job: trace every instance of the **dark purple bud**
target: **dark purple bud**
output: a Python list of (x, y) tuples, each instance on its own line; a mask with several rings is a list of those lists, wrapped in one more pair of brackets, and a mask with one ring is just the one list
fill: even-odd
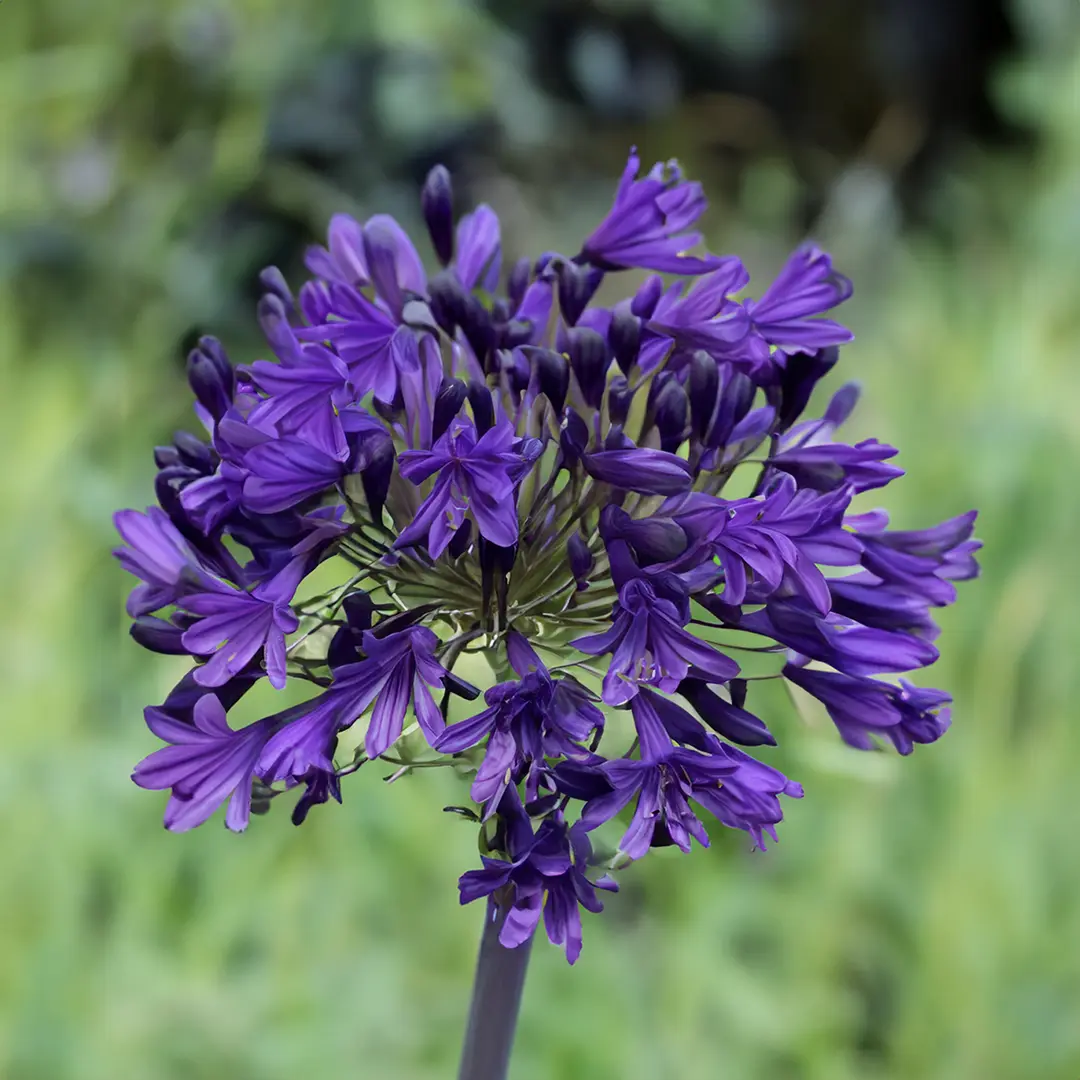
[(429, 172), (421, 192), (421, 208), (435, 252), (443, 266), (447, 266), (453, 258), (454, 246), (453, 211), (453, 197), (450, 173), (442, 164), (433, 167)]
[(151, 615), (143, 615), (136, 618), (129, 631), (131, 636), (139, 645), (153, 652), (169, 655), (189, 655), (190, 651), (183, 644), (181, 639), (186, 630), (170, 622)]
[(734, 428), (748, 413), (752, 405), (757, 388), (748, 376), (740, 372), (729, 371), (727, 379), (720, 393), (718, 406), (712, 428), (706, 441), (710, 447), (720, 447), (726, 444)]
[(748, 689), (748, 683), (746, 679), (742, 678), (734, 678), (728, 682), (727, 687), (733, 705), (741, 709), (745, 707)]
[(685, 436), (689, 408), (686, 392), (677, 379), (672, 378), (665, 383), (657, 394), (654, 406), (655, 422), (661, 437), (661, 448), (670, 453), (675, 453)]
[(703, 682), (695, 679), (685, 679), (679, 684), (678, 691), (695, 709), (706, 724), (729, 741), (745, 746), (776, 745), (775, 739), (763, 721), (740, 706), (726, 702)]
[(714, 414), (719, 387), (719, 370), (716, 360), (707, 353), (700, 350), (693, 354), (690, 367), (689, 394), (692, 430), (699, 439), (704, 439)]
[(575, 327), (567, 333), (570, 363), (586, 403), (591, 408), (597, 409), (601, 406), (611, 356), (605, 339), (594, 330), (583, 327)]
[(361, 638), (351, 627), (343, 626), (336, 631), (327, 648), (327, 664), (333, 670), (346, 665), (354, 663), (362, 659)]
[(586, 541), (580, 533), (574, 532), (568, 539), (568, 552), (570, 569), (580, 591), (588, 588), (588, 577), (593, 568), (595, 560)]
[(395, 458), (394, 446), (391, 440), (387, 439), (380, 442), (373, 452), (368, 464), (361, 472), (361, 481), (368, 507), (374, 522), (380, 521), (391, 481)]
[(589, 266), (581, 266), (574, 263), (563, 261), (558, 268), (558, 293), (560, 309), (563, 318), (568, 326), (574, 326), (597, 290), (604, 276), (603, 271)]
[(613, 377), (609, 382), (607, 388), (609, 417), (612, 424), (620, 426), (625, 425), (633, 399), (633, 393), (626, 377), (620, 374)]
[(287, 347), (291, 337), (287, 310), (280, 298), (269, 292), (261, 297), (257, 306), (257, 318), (266, 340), (276, 349)]
[(291, 290), (280, 269), (275, 266), (268, 266), (259, 273), (259, 283), (264, 293), (273, 295), (279, 299), (289, 318), (294, 317), (296, 310), (296, 304)]
[(216, 467), (217, 457), (213, 450), (205, 443), (190, 432), (182, 431), (176, 431), (173, 436), (175, 445), (181, 464), (194, 468), (207, 475), (211, 474)]
[(608, 340), (618, 366), (624, 374), (628, 374), (637, 360), (641, 341), (641, 320), (630, 310), (630, 306), (624, 302), (614, 308), (611, 322), (608, 333)]
[(481, 693), (480, 689), (451, 672), (447, 672), (442, 678), (442, 683), (445, 690), (454, 695), (470, 701), (475, 700)]
[(482, 435), (494, 426), (495, 418), (494, 407), (490, 389), (484, 384), (472, 380), (467, 387), (467, 395), (478, 434)]
[(495, 544), (485, 540), (482, 535), (479, 539), (479, 559), (482, 572), (486, 575), (495, 574), (505, 575), (511, 572), (515, 561), (519, 545), (504, 546)]
[(447, 549), (451, 558), (459, 558), (468, 551), (472, 538), (472, 519), (466, 519), (461, 527), (455, 533), (451, 539)]
[(584, 454), (583, 460), (586, 470), (593, 478), (610, 484), (614, 487), (643, 494), (669, 495), (680, 494), (690, 490), (693, 480), (688, 463), (673, 454), (658, 450), (636, 447), (621, 448)]
[(204, 335), (198, 341), (197, 348), (210, 358), (221, 375), (221, 378), (232, 386), (234, 377), (233, 367), (223, 346), (217, 338), (211, 335)]
[(689, 542), (685, 531), (671, 518), (657, 517), (634, 519), (618, 506), (608, 505), (601, 513), (599, 524), (601, 534), (609, 548), (613, 541), (623, 540), (630, 544), (637, 564), (643, 566), (672, 561), (685, 552)]
[(558, 416), (562, 412), (569, 385), (570, 372), (566, 358), (553, 350), (541, 348), (527, 348), (525, 352), (535, 366), (540, 392), (546, 396)]
[(187, 360), (187, 377), (192, 390), (200, 404), (211, 414), (215, 421), (219, 421), (231, 406), (235, 384), (235, 374), (226, 361), (224, 369), (215, 357), (201, 348), (197, 348), (190, 353)]
[(373, 601), (367, 592), (361, 590), (352, 593), (345, 598), (342, 605), (342, 609), (351, 629), (358, 633), (371, 629), (376, 609)]
[(539, 279), (543, 278), (550, 279), (554, 276), (555, 271), (563, 260), (564, 257), (555, 252), (548, 251), (543, 253), (536, 259), (533, 272), (535, 277)]
[(399, 387), (395, 394), (393, 401), (387, 403), (374, 398), (371, 404), (374, 410), (386, 423), (393, 423), (397, 420), (404, 409), (404, 400)]
[(332, 670), (362, 658), (362, 633), (372, 628), (376, 611), (375, 606), (368, 593), (358, 590), (344, 599), (342, 609), (348, 625), (341, 627), (335, 634), (328, 648), (327, 661)]
[[(559, 763), (554, 770), (553, 777), (559, 792), (571, 798), (587, 801), (609, 793), (614, 789), (604, 773), (594, 765), (566, 760)], [(603, 763), (601, 759), (597, 759), (598, 763)]]
[(534, 328), (532, 323), (528, 320), (513, 320), (497, 328), (498, 338), (503, 348), (511, 348), (526, 345), (533, 339)]
[(799, 417), (807, 406), (815, 386), (832, 368), (838, 360), (838, 347), (830, 346), (811, 354), (799, 353), (787, 355), (780, 380), (780, 405), (778, 411), (778, 430), (782, 432), (788, 429)]
[(507, 283), (507, 293), (515, 312), (520, 305), (528, 286), (531, 274), (531, 262), (526, 256), (516, 262), (509, 273)]
[(467, 293), (460, 315), (460, 325), (478, 360), (488, 371), (487, 360), (496, 340), (496, 331), (489, 312), (477, 297)]
[(432, 442), (436, 441), (445, 433), (454, 417), (458, 414), (467, 395), (467, 388), (461, 379), (444, 377), (435, 398), (433, 413)]
[[(334, 773), (323, 770), (312, 770), (307, 777), (305, 791), (295, 805), (291, 815), (291, 821), (294, 826), (302, 826), (312, 806), (327, 803), (331, 797), (340, 804), (341, 800), (340, 778)], [(256, 803), (252, 803), (252, 813), (256, 812)]]
[(853, 382), (844, 385), (833, 396), (822, 418), (828, 423), (838, 427), (846, 421), (856, 406), (861, 395), (861, 386), (857, 383)]
[(162, 712), (181, 722), (193, 724), (193, 709), (198, 700), (209, 691), (216, 696), (225, 710), (231, 709), (264, 674), (260, 658), (256, 657), (239, 673), (222, 686), (211, 689), (194, 682), (194, 670), (190, 671), (176, 684), (160, 707)]
[(631, 312), (636, 316), (643, 319), (651, 318), (664, 289), (663, 279), (654, 273), (648, 277), (638, 290), (631, 302)]
[(439, 603), (428, 603), (411, 608), (380, 620), (373, 628), (371, 632), (377, 638), (381, 639), (406, 629), (419, 623), (435, 610), (441, 606)]
[(428, 283), (429, 305), (434, 319), (448, 334), (452, 334), (458, 325), (464, 322), (468, 295), (455, 275), (450, 271), (444, 271), (433, 276)]
[(585, 452), (589, 442), (589, 432), (588, 427), (584, 420), (572, 408), (565, 408), (560, 433), (560, 446), (564, 459), (568, 465), (574, 465), (579, 461)]
[(158, 446), (154, 448), (153, 456), (155, 464), (158, 469), (162, 469), (179, 465), (181, 463), (179, 452), (175, 446), (170, 445), (168, 446)]
[(521, 350), (507, 350), (503, 349), (496, 352), (500, 372), (504, 374), (511, 390), (517, 394), (523, 393), (528, 387), (531, 376), (531, 367), (527, 358)]

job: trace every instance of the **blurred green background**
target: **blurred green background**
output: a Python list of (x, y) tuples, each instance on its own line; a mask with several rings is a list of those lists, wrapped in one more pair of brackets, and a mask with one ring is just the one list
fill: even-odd
[(544, 942), (534, 950), (513, 1077), (786, 1080), (1076, 1080), (1080, 1077), (1079, 594), (1075, 556), (1080, 518), (1080, 10), (1074, 0), (817, 0), (584, 0), (544, 3), (450, 0), (3, 0), (0, 6), (0, 434), (3, 749), (0, 753), (0, 1076), (8, 1080), (277, 1080), (298, 1076), (426, 1080), (454, 1075), (482, 911), (457, 907), (455, 877), (476, 861), (474, 830), (439, 809), (462, 796), (456, 780), (432, 769), (387, 788), (375, 772), (349, 778), (343, 807), (317, 810), (299, 831), (279, 806), (238, 837), (219, 823), (176, 837), (160, 827), (164, 798), (131, 785), (130, 767), (157, 744), (141, 723), (142, 705), (162, 700), (181, 668), (130, 643), (122, 602), (131, 583), (110, 560), (112, 509), (151, 501), (152, 445), (191, 425), (183, 352), (200, 332), (219, 333), (239, 361), (255, 358), (255, 273), (270, 261), (292, 271), (333, 210), (390, 211), (415, 228), (417, 182), (436, 159), (454, 166), (463, 200), (491, 200), (502, 214), (510, 253), (569, 248), (602, 214), (631, 141), (651, 160), (677, 153), (714, 196), (709, 243), (742, 254), (761, 280), (807, 231), (829, 247), (858, 287), (844, 314), (858, 335), (840, 367), (867, 390), (851, 431), (897, 444), (909, 476), (881, 495), (900, 527), (921, 527), (977, 505), (985, 573), (943, 617), (942, 660), (925, 678), (955, 692), (954, 729), (907, 760), (846, 750), (820, 716), (797, 717), (781, 699), (767, 716), (784, 742), (768, 759), (805, 784), (772, 850), (751, 856), (743, 835), (718, 836), (711, 851), (659, 852), (627, 873), (603, 917), (587, 917), (585, 953), (573, 970)]

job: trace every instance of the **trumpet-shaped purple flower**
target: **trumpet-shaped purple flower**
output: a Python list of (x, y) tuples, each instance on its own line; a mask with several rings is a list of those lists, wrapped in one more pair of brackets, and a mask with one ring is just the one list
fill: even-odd
[(401, 474), (416, 485), (437, 473), (437, 482), (411, 522), (399, 535), (395, 547), (409, 547), (426, 537), (431, 558), (438, 558), (464, 523), (467, 513), (471, 513), (481, 536), (500, 546), (513, 545), (518, 537), (518, 520), (513, 498), (515, 470), (522, 466), (522, 456), (514, 451), (515, 436), (512, 424), (505, 418), (478, 438), (475, 426), (469, 420), (458, 417), (430, 451), (408, 451), (398, 456)]
[(702, 350), (716, 359), (733, 363), (750, 371), (761, 370), (769, 359), (769, 346), (758, 336), (750, 336), (751, 324), (744, 307), (730, 297), (748, 285), (749, 277), (741, 261), (735, 258), (725, 258), (715, 271), (701, 277), (691, 288), (679, 282), (661, 296), (647, 323), (638, 362), (643, 371), (648, 372), (656, 368), (673, 345), (682, 351)]
[(134, 510), (119, 511), (114, 516), (114, 523), (126, 545), (115, 550), (114, 555), (125, 569), (145, 582), (132, 590), (127, 602), (127, 613), (134, 618), (160, 609), (176, 602), (185, 572), (197, 570), (198, 562), (192, 550), (165, 513), (157, 507), (149, 507), (144, 514)]
[(298, 620), (289, 604), (305, 571), (307, 559), (299, 556), (275, 576), (248, 593), (215, 579), (207, 579), (207, 590), (182, 597), (183, 609), (200, 618), (183, 634), (183, 643), (193, 654), (210, 656), (209, 661), (195, 672), (195, 681), (205, 687), (221, 686), (240, 672), (263, 649), (269, 682), (277, 689), (283, 689), (286, 682), (285, 636), (297, 629)]
[(475, 716), (446, 728), (434, 747), (443, 753), (457, 753), (477, 745), (484, 737), (488, 739), (485, 755), (470, 792), (475, 802), (486, 805), (485, 817), (491, 817), (511, 780), (528, 768), (527, 791), (529, 798), (537, 797), (540, 768), (546, 757), (570, 759), (587, 756), (581, 745), (595, 729), (603, 727), (604, 714), (593, 704), (587, 691), (571, 677), (554, 678), (525, 639), (513, 633), (508, 644), (508, 657), (519, 679), (498, 684), (484, 694), (488, 708)]
[(614, 610), (612, 627), (603, 633), (579, 638), (571, 643), (576, 649), (590, 655), (612, 654), (609, 670), (603, 681), (603, 700), (610, 705), (624, 704), (636, 695), (639, 685), (655, 686), (667, 692), (674, 692), (682, 680), (690, 676), (709, 682), (722, 683), (736, 676), (740, 670), (734, 661), (700, 640), (684, 628), (689, 619), (689, 609), (686, 597), (671, 580), (655, 579), (651, 582), (637, 577), (622, 587)]
[(932, 605), (945, 605), (955, 601), (956, 591), (952, 581), (971, 578), (978, 572), (972, 554), (981, 545), (971, 539), (976, 513), (972, 510), (924, 531), (891, 531), (884, 528), (889, 519), (881, 512), (853, 517), (850, 521), (863, 548), (862, 565), (880, 580)]
[(696, 258), (686, 253), (701, 241), (700, 233), (688, 232), (705, 210), (706, 203), (700, 184), (685, 181), (676, 163), (656, 163), (645, 177), (637, 179), (641, 164), (636, 151), (632, 151), (608, 216), (585, 242), (581, 256), (602, 269), (637, 267), (680, 274), (700, 274), (715, 268), (720, 261), (715, 257)]
[(951, 712), (943, 707), (951, 701), (949, 695), (937, 690), (918, 688), (902, 679), (900, 688), (879, 680), (790, 665), (784, 667), (784, 677), (816, 698), (824, 705), (844, 741), (855, 748), (867, 750), (875, 747), (873, 736), (889, 739), (901, 754), (911, 754), (915, 743), (932, 743), (942, 736), (949, 726)]
[(543, 914), (547, 936), (552, 943), (564, 947), (568, 961), (573, 964), (580, 954), (582, 943), (580, 907), (595, 914), (604, 909), (596, 890), (618, 891), (616, 883), (607, 876), (591, 882), (586, 873), (592, 854), (587, 835), (580, 827), (570, 828), (559, 814), (545, 819), (535, 832), (513, 789), (508, 789), (500, 806), (500, 814), (507, 828), (507, 861), (483, 857), (483, 869), (468, 871), (461, 876), (459, 887), (461, 903), (466, 904), (509, 886), (512, 891), (511, 907), (498, 938), (505, 948), (516, 948), (530, 939)]
[(267, 396), (250, 413), (249, 422), (253, 427), (278, 435), (296, 435), (324, 454), (340, 461), (348, 457), (348, 446), (339, 413), (354, 399), (347, 366), (337, 355), (320, 345), (301, 346), (288, 324), (284, 310), (278, 300), (272, 318), (262, 320), (281, 363), (258, 360), (250, 368), (252, 380)]
[(427, 628), (414, 626), (380, 638), (370, 631), (363, 634), (364, 660), (335, 669), (333, 685), (327, 695), (342, 719), (340, 727), (351, 725), (374, 700), (375, 706), (368, 726), (364, 746), (369, 759), (380, 756), (400, 737), (406, 712), (411, 703), (421, 729), (430, 744), (434, 744), (446, 726), (443, 717), (431, 694), (431, 689), (442, 687), (446, 669), (434, 658), (439, 639)]
[(165, 827), (172, 831), (183, 832), (202, 824), (228, 799), (226, 826), (233, 831), (242, 831), (247, 827), (251, 804), (251, 785), (256, 765), (271, 731), (268, 721), (263, 720), (236, 731), (228, 726), (224, 707), (214, 694), (208, 692), (199, 698), (193, 709), (193, 724), (180, 721), (158, 708), (146, 708), (146, 723), (152, 732), (169, 745), (152, 753), (137, 766), (132, 778), (141, 787), (153, 790), (173, 789), (165, 814)]
[(606, 822), (636, 798), (635, 814), (618, 847), (631, 859), (641, 859), (656, 843), (671, 843), (688, 853), (693, 838), (707, 848), (710, 838), (691, 805), (696, 802), (728, 827), (744, 829), (753, 837), (756, 848), (764, 849), (764, 833), (776, 838), (774, 827), (783, 817), (778, 795), (802, 797), (802, 787), (742, 752), (717, 741), (706, 753), (673, 745), (672, 727), (678, 739), (680, 730), (701, 726), (682, 709), (644, 689), (631, 702), (641, 753), (640, 760), (619, 759), (605, 763), (598, 769), (608, 791), (588, 800), (582, 814), (582, 823), (589, 831)]
[(903, 470), (884, 462), (896, 455), (897, 449), (868, 438), (852, 446), (833, 443), (798, 446), (771, 456), (769, 462), (773, 467), (794, 477), (800, 486), (822, 491), (832, 491), (847, 485), (856, 493), (881, 487), (903, 474)]
[(853, 336), (849, 330), (834, 321), (817, 317), (848, 299), (853, 293), (851, 281), (833, 270), (830, 257), (814, 245), (804, 245), (793, 254), (778, 277), (759, 301), (747, 301), (745, 306), (756, 332), (771, 345), (780, 346), (789, 352), (807, 352), (852, 341)]

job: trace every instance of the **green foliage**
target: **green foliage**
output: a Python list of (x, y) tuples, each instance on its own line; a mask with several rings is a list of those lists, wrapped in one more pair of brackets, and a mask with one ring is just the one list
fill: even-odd
[[(175, 138), (161, 135), (171, 97), (165, 55), (132, 43), (190, 30), (191, 6), (4, 2), (0, 10), (0, 284), (0, 429), (4, 434), (2, 560), (4, 747), (0, 767), (5, 885), (0, 891), (0, 1074), (11, 1080), (276, 1080), (299, 1075), (431, 1079), (452, 1075), (466, 1010), (481, 911), (456, 906), (455, 877), (477, 860), (474, 827), (439, 808), (463, 801), (461, 779), (428, 769), (387, 787), (371, 765), (349, 780), (343, 808), (318, 808), (298, 831), (279, 804), (240, 838), (214, 822), (184, 837), (160, 830), (161, 796), (136, 790), (127, 773), (156, 743), (139, 720), (142, 705), (162, 698), (182, 669), (129, 643), (122, 603), (130, 583), (109, 559), (112, 508), (145, 505), (151, 492), (150, 446), (190, 420), (175, 344), (192, 323), (234, 318), (221, 299), (250, 235), (200, 236), (190, 223), (267, 173), (261, 136), (271, 98), (306, 69), (332, 27), (445, 51), (453, 94), (442, 107), (464, 116), (490, 93), (467, 46), (470, 35), (494, 34), (465, 3), (217, 4), (234, 41), (227, 75)], [(770, 758), (806, 785), (771, 852), (750, 856), (740, 833), (690, 857), (663, 851), (622, 875), (623, 892), (586, 925), (586, 952), (573, 970), (544, 942), (534, 950), (514, 1074), (520, 1080), (585, 1077), (796, 1080), (1073, 1080), (1080, 1074), (1080, 869), (1076, 852), (1080, 609), (1076, 559), (1080, 381), (1078, 52), (1006, 81), (1047, 139), (1029, 167), (975, 161), (941, 192), (942, 215), (963, 215), (950, 249), (923, 236), (869, 243), (839, 218), (826, 238), (861, 288), (849, 308), (859, 341), (846, 351), (846, 374), (866, 385), (856, 428), (899, 445), (910, 476), (887, 493), (897, 524), (914, 528), (978, 505), (985, 573), (943, 617), (942, 662), (927, 675), (956, 694), (953, 731), (907, 760), (844, 750), (825, 719), (773, 703), (786, 748)], [(297, 191), (311, 229), (334, 197), (302, 180)], [(594, 217), (607, 194), (603, 184), (583, 195)]]

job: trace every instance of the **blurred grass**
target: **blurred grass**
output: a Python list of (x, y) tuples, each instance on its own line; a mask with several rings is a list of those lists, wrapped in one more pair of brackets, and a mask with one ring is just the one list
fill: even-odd
[[(92, 292), (72, 292), (46, 268), (28, 294), (25, 277), (0, 272), (2, 570), (4, 743), (0, 765), (5, 883), (0, 892), (0, 1074), (8, 1080), (270, 1080), (304, 1074), (432, 1079), (452, 1075), (467, 1003), (480, 910), (457, 908), (455, 877), (476, 860), (474, 831), (438, 808), (462, 798), (456, 780), (432, 769), (388, 788), (366, 769), (346, 786), (345, 806), (317, 812), (297, 831), (278, 806), (240, 838), (214, 824), (174, 837), (160, 829), (161, 799), (131, 786), (129, 768), (155, 744), (139, 719), (143, 704), (161, 699), (181, 669), (130, 644), (122, 605), (129, 583), (109, 559), (111, 510), (149, 501), (152, 445), (188, 419), (184, 383), (170, 357), (195, 313), (213, 312), (217, 270), (176, 227), (201, 199), (239, 188), (260, 169), (266, 68), (299, 68), (315, 31), (293, 13), (297, 52), (286, 59), (283, 5), (235, 4), (229, 9), (245, 33), (217, 124), (153, 155), (132, 135), (139, 102), (120, 94), (122, 4), (54, 9), (53, 38), (70, 46), (39, 51), (28, 5), (0, 6), (0, 131), (0, 215), (9, 224), (37, 215), (90, 236)], [(806, 785), (771, 852), (749, 857), (740, 833), (688, 858), (662, 851), (626, 874), (604, 917), (587, 919), (585, 953), (575, 970), (545, 944), (534, 951), (514, 1074), (520, 1080), (594, 1077), (795, 1080), (1075, 1080), (1080, 1074), (1080, 905), (1075, 779), (1080, 773), (1077, 453), (1080, 448), (1080, 213), (1080, 53), (1004, 84), (1046, 134), (1039, 160), (1022, 165), (972, 161), (941, 194), (943, 212), (963, 218), (951, 247), (921, 235), (877, 243), (839, 221), (825, 237), (862, 287), (847, 312), (858, 334), (842, 373), (867, 389), (852, 431), (898, 444), (910, 476), (884, 494), (899, 527), (917, 527), (978, 505), (985, 573), (943, 617), (942, 660), (926, 677), (956, 693), (953, 731), (907, 760), (845, 751), (820, 717), (799, 721), (781, 698), (770, 703), (785, 745), (770, 758)], [(70, 200), (60, 167), (107, 106), (119, 108), (109, 211), (96, 215)], [(378, 33), (410, 36), (430, 7), (374, 4)], [(765, 273), (780, 253), (756, 237), (758, 262)]]

